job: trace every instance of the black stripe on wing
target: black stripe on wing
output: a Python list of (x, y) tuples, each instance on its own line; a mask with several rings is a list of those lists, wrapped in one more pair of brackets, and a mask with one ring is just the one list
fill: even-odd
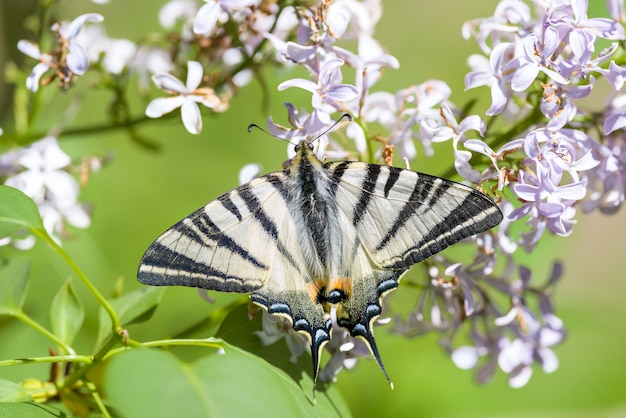
[[(414, 216), (417, 209), (424, 206), (428, 197), (435, 187), (435, 183), (430, 181), (421, 181), (420, 176), (416, 180), (414, 188), (408, 200), (397, 215), (393, 224), (376, 248), (375, 251), (380, 251), (393, 239), (399, 230)], [(435, 196), (434, 193), (429, 202), (430, 205), (434, 204), (438, 199), (451, 185), (441, 182), (442, 191)]]
[[(263, 208), (261, 202), (248, 184), (245, 184), (234, 190), (237, 191), (249, 211), (268, 236), (275, 242), (276, 247), (279, 252), (299, 274), (302, 274), (301, 268), (295, 260), (293, 255), (280, 239), (278, 227), (275, 223), (268, 215)], [(280, 186), (281, 182), (276, 183), (269, 181), (280, 193)]]
[(473, 191), (465, 197), (462, 203), (458, 205), (426, 234), (417, 244), (409, 248), (393, 263), (383, 267), (393, 269), (400, 269), (419, 262), (468, 237), (488, 230), (498, 225), (502, 220), (502, 214), (497, 206), (485, 195), (477, 191)]
[(148, 250), (142, 259), (138, 274), (138, 280), (142, 283), (157, 286), (169, 286), (173, 285), (193, 287), (230, 292), (249, 293), (261, 287), (262, 283), (233, 275), (198, 262), (155, 241)]
[(353, 225), (357, 226), (365, 214), (369, 203), (376, 188), (378, 178), (381, 172), (381, 166), (374, 164), (367, 165), (367, 170), (365, 178), (361, 186), (361, 193), (355, 206), (353, 218)]

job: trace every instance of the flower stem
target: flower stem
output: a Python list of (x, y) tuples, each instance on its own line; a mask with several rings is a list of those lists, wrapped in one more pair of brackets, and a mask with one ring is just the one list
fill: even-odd
[(121, 329), (121, 323), (116, 312), (106, 299), (87, 277), (78, 266), (64, 250), (44, 231), (35, 228), (31, 228), (31, 231), (50, 245), (61, 257), (75, 273), (94, 297), (105, 310), (111, 319), (113, 334), (116, 335)]
[(66, 352), (71, 356), (75, 355), (75, 352), (72, 347), (68, 346), (55, 335), (47, 329), (34, 320), (22, 311), (18, 311), (13, 314), (16, 318), (32, 328), (52, 341), (59, 347)]

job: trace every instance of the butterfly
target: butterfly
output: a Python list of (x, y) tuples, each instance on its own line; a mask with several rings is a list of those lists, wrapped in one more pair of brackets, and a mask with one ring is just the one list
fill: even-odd
[(337, 324), (364, 341), (391, 385), (374, 340), (373, 324), (381, 314), (383, 298), (398, 286), (399, 280), (409, 267), (472, 235), (491, 229), (502, 221), (502, 214), (490, 197), (472, 188), (455, 182), (405, 169), (361, 162), (342, 161), (323, 163), (317, 158), (311, 144), (304, 140), (295, 146), (295, 156), (287, 168), (254, 179), (222, 195), (182, 220), (161, 235), (147, 250), (140, 263), (138, 279), (141, 283), (158, 286), (186, 286), (226, 292), (248, 293), (252, 302), (272, 313), (288, 318), (294, 329), (307, 337), (311, 348), (314, 382), (317, 378), (322, 348), (330, 340), (332, 331), (331, 308), (335, 309)]

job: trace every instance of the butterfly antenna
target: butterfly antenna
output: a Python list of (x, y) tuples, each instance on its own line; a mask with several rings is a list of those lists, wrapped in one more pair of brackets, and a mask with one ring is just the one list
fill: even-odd
[(344, 113), (338, 120), (312, 140), (309, 143), (311, 144), (316, 141), (318, 140), (332, 130), (344, 119), (348, 119), (349, 123), (350, 122), (354, 119), (353, 118), (350, 114), (346, 113)]
[(249, 133), (251, 132), (253, 128), (259, 129), (259, 130), (268, 135), (275, 138), (286, 142), (290, 142), (289, 139), (281, 137), (270, 132), (266, 130), (258, 125), (254, 123), (248, 125), (247, 129)]

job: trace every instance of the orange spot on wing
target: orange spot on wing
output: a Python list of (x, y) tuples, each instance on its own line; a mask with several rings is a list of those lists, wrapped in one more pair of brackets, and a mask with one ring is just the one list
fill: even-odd
[(326, 283), (322, 280), (318, 279), (313, 281), (307, 285), (307, 290), (311, 298), (314, 303), (318, 303), (319, 302), (318, 297), (320, 290), (324, 288)]
[(340, 277), (333, 280), (330, 284), (329, 288), (331, 291), (335, 289), (339, 289), (349, 298), (351, 297), (352, 289), (352, 282), (351, 278), (347, 277)]

